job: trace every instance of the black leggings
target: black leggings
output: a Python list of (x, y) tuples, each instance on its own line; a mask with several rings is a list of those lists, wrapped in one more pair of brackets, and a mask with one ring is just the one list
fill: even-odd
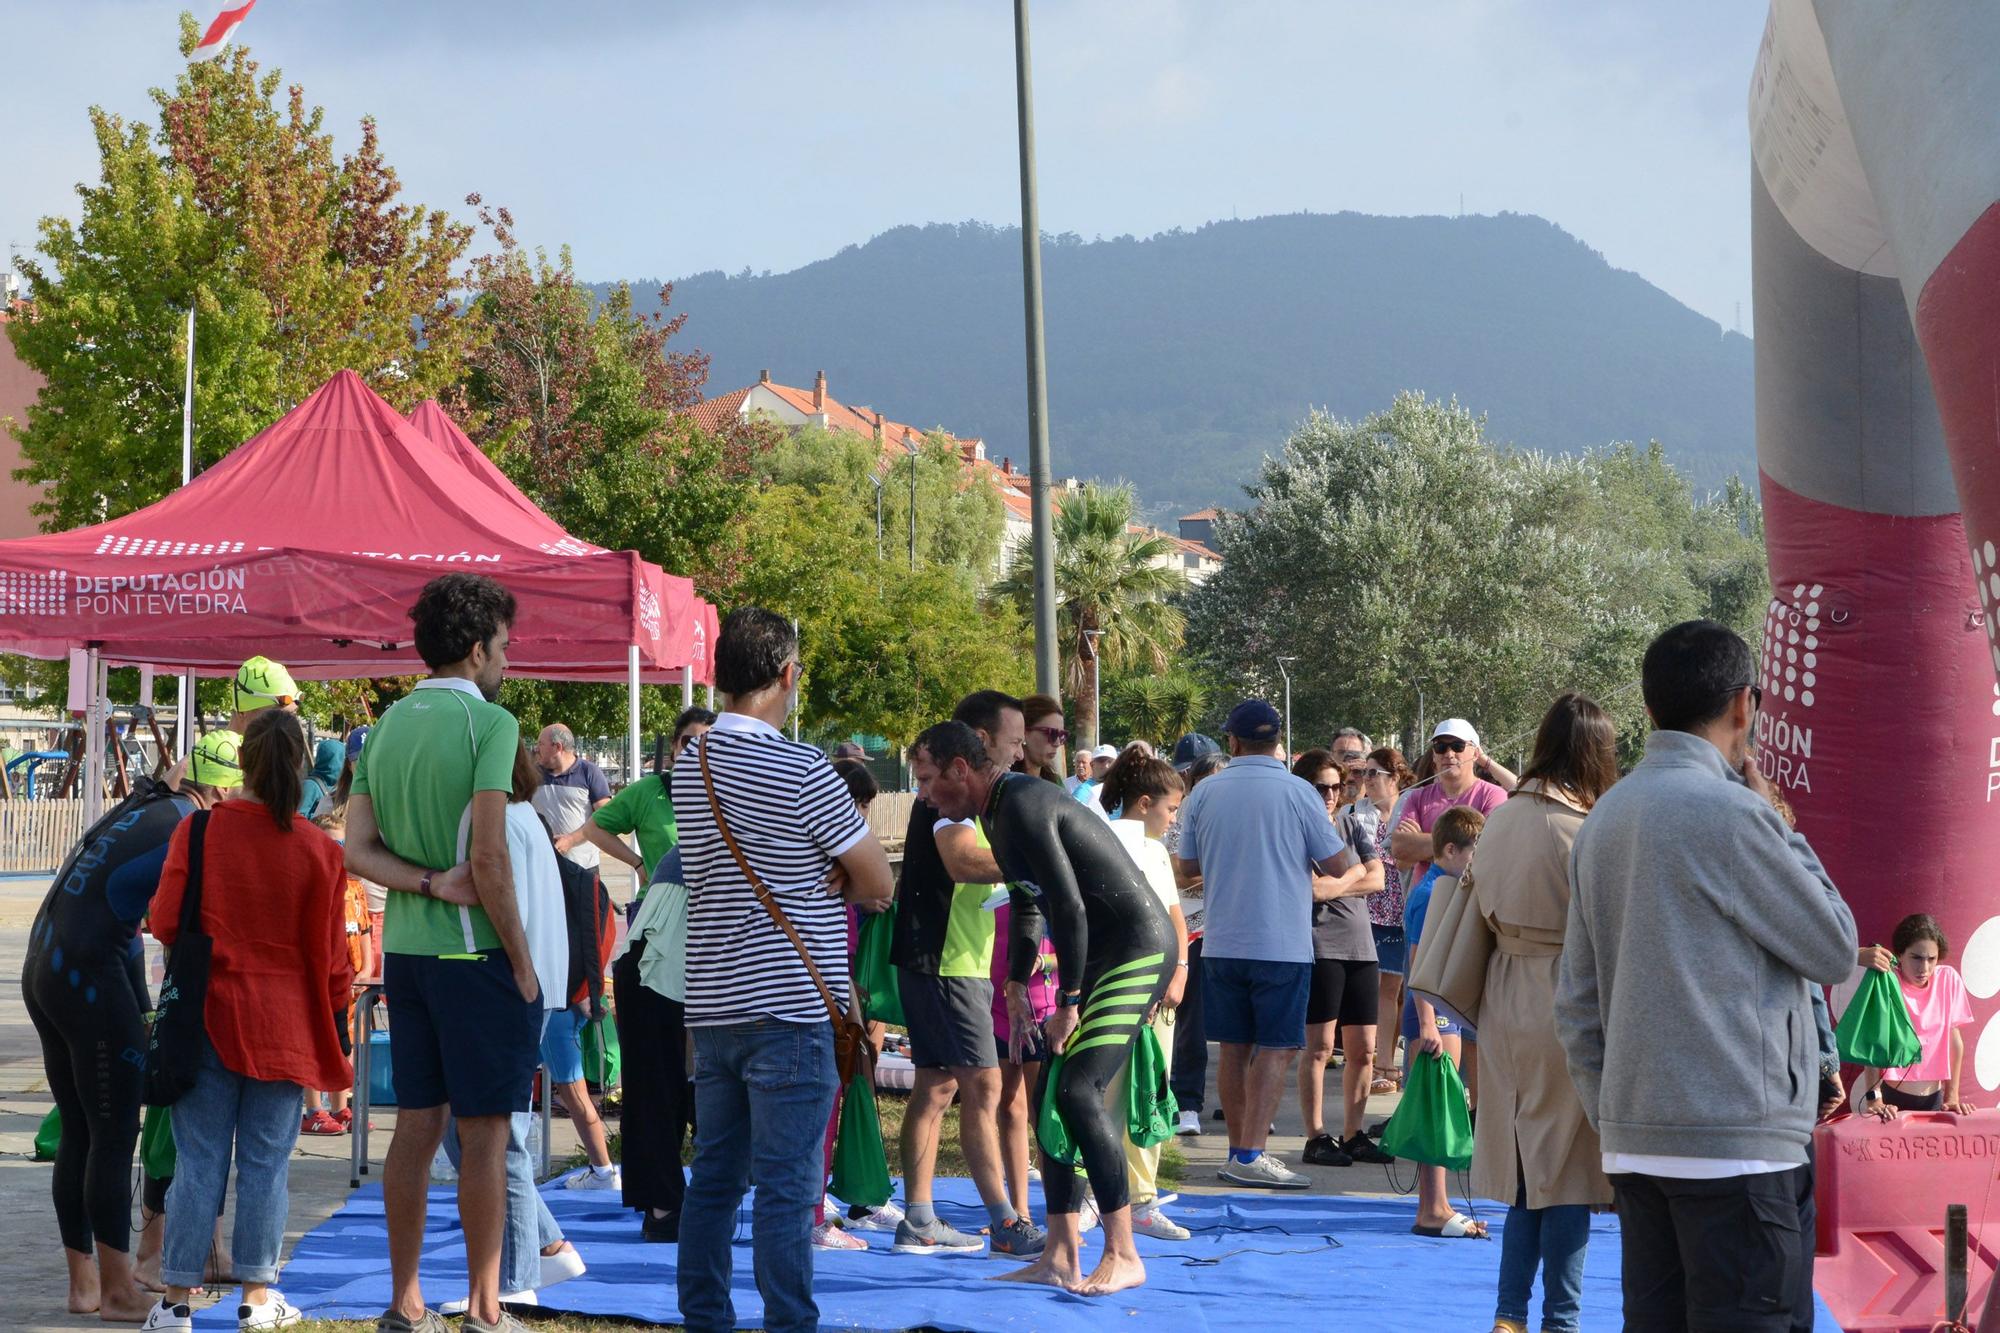
[(627, 1208), (679, 1213), (685, 1192), (681, 1149), (693, 1108), (692, 1086), (685, 1057), (686, 1035), (683, 1005), (645, 986), (639, 979), (639, 962), (650, 941), (630, 950), (612, 966), (613, 993), (622, 1058), (622, 1198)]
[[(1056, 1099), (1065, 1127), (1077, 1148), (1100, 1212), (1113, 1212), (1129, 1204), (1123, 1108), (1107, 1108), (1106, 1091), (1129, 1062), (1140, 1025), (1165, 992), (1176, 964), (1170, 948), (1136, 956), (1120, 954), (1088, 968), (1082, 987), (1081, 1022), (1068, 1039)], [(1074, 1214), (1082, 1202), (1074, 1168), (1043, 1147), (1043, 1188), (1049, 1214)], [(1044, 1064), (1035, 1105), (1045, 1100), (1051, 1062)]]
[(25, 1004), (41, 1042), (49, 1084), (61, 1117), (61, 1135), (54, 1165), (52, 1194), (61, 1240), (68, 1250), (89, 1254), (96, 1244), (125, 1253), (130, 1249), (131, 1174), (140, 1128), (145, 1040), (143, 986), (136, 964), (119, 959), (58, 973), (45, 955), (29, 958), (21, 979)]

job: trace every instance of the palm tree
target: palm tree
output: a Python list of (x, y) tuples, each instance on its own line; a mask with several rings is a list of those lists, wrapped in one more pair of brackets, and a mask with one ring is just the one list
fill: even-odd
[[(1098, 740), (1098, 703), (1092, 667), (1094, 657), (1104, 671), (1132, 670), (1142, 666), (1163, 673), (1182, 644), (1184, 615), (1169, 599), (1186, 586), (1169, 537), (1132, 525), (1133, 496), (1129, 487), (1086, 485), (1060, 498), (1054, 519), (1058, 649), (1065, 666), (1065, 690), (1076, 702), (1078, 726), (1091, 745)], [(1025, 615), (1032, 615), (1034, 581), (1031, 550), (1024, 548), (994, 593), (1012, 599)]]

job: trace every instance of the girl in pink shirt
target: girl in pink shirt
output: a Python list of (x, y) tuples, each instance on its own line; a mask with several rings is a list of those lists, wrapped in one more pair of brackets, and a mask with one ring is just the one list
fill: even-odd
[[(1865, 1110), (1887, 1121), (1900, 1110), (1943, 1110), (1967, 1114), (1975, 1108), (1961, 1099), (1965, 1044), (1961, 1029), (1974, 1021), (1960, 972), (1944, 963), (1949, 944), (1934, 917), (1915, 913), (1898, 924), (1892, 937), (1893, 962), (1920, 1046), (1920, 1057), (1910, 1066), (1875, 1072), (1879, 1084), (1866, 1095)], [(1892, 963), (1880, 948), (1864, 952), (1863, 960), (1886, 971)]]

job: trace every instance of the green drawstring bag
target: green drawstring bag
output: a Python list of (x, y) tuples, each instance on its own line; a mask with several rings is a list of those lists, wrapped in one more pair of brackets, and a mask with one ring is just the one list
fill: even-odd
[(1909, 1067), (1921, 1057), (1921, 1046), (1908, 1012), (1908, 1008), (1894, 973), (1870, 968), (1865, 971), (1863, 980), (1842, 1014), (1835, 1033), (1839, 1055), (1846, 1062), (1883, 1070)]
[(38, 1162), (53, 1161), (60, 1143), (61, 1133), (61, 1118), (59, 1108), (52, 1108), (40, 1124), (33, 1141), (33, 1160)]
[(1066, 1060), (1066, 1055), (1056, 1054), (1048, 1063), (1045, 1075), (1045, 1086), (1037, 1123), (1037, 1137), (1043, 1152), (1051, 1159), (1073, 1167), (1080, 1163), (1080, 1154), (1064, 1122), (1057, 1104), (1057, 1094)]
[(865, 1067), (849, 1083), (843, 1102), (833, 1156), (830, 1192), (846, 1204), (874, 1208), (889, 1202), (892, 1188), (870, 1073)]
[(172, 1128), (171, 1107), (147, 1107), (145, 1113), (141, 1134), (139, 1155), (143, 1173), (147, 1179), (168, 1180), (176, 1174), (177, 1154)]
[(1126, 1074), (1127, 1132), (1131, 1143), (1138, 1148), (1149, 1148), (1174, 1135), (1177, 1103), (1170, 1089), (1165, 1057), (1156, 1034), (1149, 1024), (1139, 1028)]
[(865, 1016), (868, 1020), (900, 1026), (907, 1026), (901, 1004), (896, 970), (890, 958), (897, 908), (892, 904), (887, 911), (866, 916), (860, 927), (853, 973), (855, 983), (861, 994)]
[(608, 1089), (619, 1083), (622, 1066), (621, 1050), (616, 1025), (609, 1012), (589, 1019), (582, 1032), (581, 1043), (585, 1079)]
[(1400, 1104), (1383, 1130), (1379, 1146), (1397, 1158), (1461, 1171), (1470, 1165), (1473, 1154), (1473, 1134), (1465, 1091), (1454, 1061), (1442, 1055), (1420, 1051), (1411, 1067)]

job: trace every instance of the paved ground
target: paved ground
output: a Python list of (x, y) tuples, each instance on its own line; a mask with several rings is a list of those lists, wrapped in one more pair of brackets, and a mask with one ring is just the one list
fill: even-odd
[[(47, 1333), (106, 1326), (96, 1319), (71, 1316), (64, 1309), (64, 1265), (48, 1198), (50, 1167), (32, 1161), (32, 1135), (51, 1105), (35, 1035), (22, 1006), (18, 984), (27, 931), (47, 884), (41, 879), (0, 879), (0, 1253), (11, 1254), (8, 1327), (28, 1333)], [(348, 1194), (350, 1140), (342, 1137), (302, 1140), (291, 1171), (287, 1254), (300, 1236), (339, 1209)], [(1382, 1194), (1393, 1189), (1388, 1170), (1378, 1167), (1304, 1168), (1314, 1178), (1314, 1192), (1325, 1194)], [(1198, 1140), (1176, 1140), (1189, 1163), (1184, 1192), (1206, 1192), (1222, 1188), (1214, 1178), (1227, 1152), (1223, 1137), (1214, 1132)], [(1271, 1146), (1294, 1164), (1303, 1145), (1295, 1097), (1286, 1099)], [(376, 1111), (370, 1153), (378, 1167), (394, 1123), (394, 1112)], [(557, 1119), (554, 1148), (558, 1156), (573, 1152), (577, 1143), (567, 1121)], [(1371, 1105), (1371, 1120), (1385, 1117), (1393, 1102), (1379, 1098)], [(614, 895), (622, 898), (624, 886), (613, 883)]]

